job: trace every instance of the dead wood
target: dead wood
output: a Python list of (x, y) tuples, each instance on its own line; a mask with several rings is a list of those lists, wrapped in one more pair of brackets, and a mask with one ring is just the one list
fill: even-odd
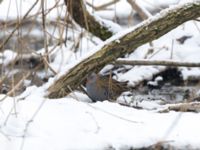
[(91, 15), (90, 14), (86, 9), (86, 7), (83, 1), (84, 0), (65, 0), (65, 2), (67, 5), (67, 9), (70, 14), (75, 21), (82, 27), (96, 36), (102, 39), (103, 40), (105, 40), (109, 38), (113, 35), (113, 31), (112, 33), (105, 25), (101, 24)]
[(150, 66), (156, 65), (157, 66), (162, 66), (177, 67), (200, 67), (200, 63), (196, 62), (198, 63), (192, 62), (184, 62), (169, 60), (164, 61), (156, 60), (118, 60), (116, 61), (112, 64), (119, 65), (129, 65), (133, 66), (137, 65)]
[(171, 111), (186, 112), (200, 112), (200, 103), (198, 102), (189, 102), (191, 103), (186, 103), (174, 104), (167, 107), (169, 108), (162, 110), (158, 111), (161, 113), (165, 113)]
[(190, 3), (179, 6), (172, 8), (167, 11), (162, 12), (154, 17), (147, 20), (143, 22), (138, 26), (131, 31), (125, 34), (120, 34), (120, 37), (115, 39), (108, 42), (97, 52), (91, 56), (85, 59), (81, 62), (69, 70), (66, 74), (62, 76), (52, 85), (48, 89), (48, 98), (57, 98), (62, 97), (70, 93), (69, 87), (73, 90), (77, 88), (83, 81), (86, 77), (88, 73), (101, 70), (105, 65), (114, 61), (118, 58), (130, 53), (134, 52), (136, 48), (146, 43), (158, 38), (180, 25), (185, 22), (199, 17), (200, 15), (200, 2), (193, 2), (195, 3)]

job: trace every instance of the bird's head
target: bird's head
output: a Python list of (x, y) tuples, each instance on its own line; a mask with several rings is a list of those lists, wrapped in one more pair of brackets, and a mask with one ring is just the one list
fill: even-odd
[(97, 81), (98, 75), (97, 74), (93, 72), (94, 73), (92, 73), (87, 76), (87, 79), (86, 83), (91, 83), (89, 84), (94, 83)]

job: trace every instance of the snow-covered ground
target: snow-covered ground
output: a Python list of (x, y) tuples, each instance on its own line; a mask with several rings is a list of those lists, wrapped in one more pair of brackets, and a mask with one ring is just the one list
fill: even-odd
[(17, 103), (17, 114), (14, 114), (14, 109), (12, 114), (8, 115), (14, 105), (14, 101), (12, 98), (8, 98), (1, 106), (2, 111), (1, 118), (1, 149), (7, 149), (16, 150), (23, 146), (23, 149), (28, 150), (42, 150), (47, 149), (51, 150), (92, 149), (108, 149), (111, 147), (118, 149), (125, 149), (129, 147), (139, 147), (148, 146), (159, 141), (178, 146), (179, 148), (190, 145), (194, 148), (199, 148), (200, 138), (199, 140), (200, 131), (198, 130), (200, 122), (200, 115), (193, 113), (182, 113), (172, 112), (161, 114), (154, 111), (143, 110), (139, 110), (120, 105), (116, 103), (111, 103), (107, 101), (103, 102), (99, 102), (92, 104), (79, 101), (73, 98), (65, 98), (57, 100), (50, 100), (42, 98), (39, 91), (34, 87), (32, 87), (30, 95), (24, 100)]
[[(25, 92), (16, 97), (5, 97), (5, 95), (0, 95), (0, 150), (71, 150), (84, 150), (121, 149), (138, 148), (148, 146), (159, 142), (163, 142), (181, 149), (185, 148), (192, 149), (200, 149), (200, 114), (189, 112), (184, 113), (171, 111), (167, 113), (158, 113), (158, 111), (167, 107), (154, 102), (144, 103), (145, 108), (152, 108), (150, 109), (137, 109), (130, 107), (123, 106), (117, 103), (112, 103), (107, 101), (94, 103), (90, 103), (90, 99), (85, 95), (78, 92), (74, 92), (64, 98), (52, 100), (45, 98), (46, 90), (50, 84), (76, 64), (99, 49), (104, 44), (108, 42), (109, 40), (104, 43), (97, 38), (93, 38), (93, 42), (89, 41), (87, 35), (82, 40), (81, 52), (73, 53), (70, 49), (72, 43), (69, 43), (67, 48), (63, 46), (57, 48), (57, 55), (54, 60), (50, 65), (55, 70), (60, 73), (54, 78), (50, 79), (48, 83), (40, 87), (32, 86), (27, 88)], [(153, 54), (149, 54), (147, 58), (153, 60), (167, 60), (171, 59), (179, 61), (200, 62), (200, 23), (196, 21), (190, 21), (168, 33), (157, 40), (153, 41), (154, 49)], [(146, 66), (137, 66), (130, 69), (126, 74), (118, 74), (117, 79), (123, 81), (129, 79), (129, 84), (133, 85), (144, 79), (151, 79), (153, 75), (165, 68), (164, 67)], [(3, 0), (0, 6), (5, 12), (0, 14), (1, 19), (15, 18), (17, 10), (16, 4), (11, 2), (12, 12), (7, 13), (10, 0)], [(143, 59), (146, 55), (149, 48), (151, 48), (148, 43), (138, 48), (138, 49), (126, 59)], [(200, 76), (200, 68), (188, 68), (182, 67), (181, 70), (185, 80), (190, 76)], [(131, 8), (126, 1), (121, 0), (119, 10), (118, 15), (126, 16), (130, 16)], [(17, 5), (22, 8), (20, 14), (23, 16), (31, 5), (29, 1), (25, 0)], [(177, 40), (183, 36), (192, 36), (181, 45)], [(7, 51), (8, 54), (4, 56), (7, 61), (10, 61), (11, 53)], [(161, 0), (159, 2), (152, 0), (151, 4), (159, 5), (163, 4)], [(121, 35), (131, 29), (119, 32), (114, 38)], [(52, 14), (54, 18), (57, 11), (61, 14), (61, 10), (56, 10)], [(106, 12), (96, 14), (96, 15), (105, 16)], [(31, 14), (38, 11), (38, 5)], [(170, 0), (169, 3), (176, 3), (177, 1)], [(49, 7), (53, 6), (53, 3), (48, 3)], [(98, 0), (99, 4), (104, 2)], [(109, 66), (103, 69), (108, 70)], [(126, 13), (123, 9), (127, 9)]]

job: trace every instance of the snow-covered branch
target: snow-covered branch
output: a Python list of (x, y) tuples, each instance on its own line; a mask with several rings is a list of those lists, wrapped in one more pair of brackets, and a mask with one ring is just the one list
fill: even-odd
[(86, 8), (85, 3), (84, 4), (83, 0), (65, 0), (65, 2), (67, 5), (67, 9), (70, 14), (75, 21), (82, 27), (96, 36), (103, 40), (105, 40), (109, 38), (114, 34), (110, 28), (108, 27), (107, 23), (99, 18), (95, 17), (88, 12)]
[(101, 70), (105, 65), (114, 61), (118, 58), (130, 53), (134, 52), (136, 48), (148, 42), (155, 40), (183, 23), (189, 20), (195, 19), (200, 17), (200, 1), (197, 2), (189, 3), (171, 8), (163, 11), (157, 15), (143, 22), (136, 27), (125, 31), (116, 35), (116, 36), (106, 41), (104, 45), (99, 49), (99, 51), (90, 56), (69, 70), (66, 74), (62, 76), (52, 85), (48, 89), (49, 92), (48, 95), (49, 98), (55, 98), (62, 97), (70, 93), (70, 89), (74, 90), (83, 82), (86, 77), (88, 73)]

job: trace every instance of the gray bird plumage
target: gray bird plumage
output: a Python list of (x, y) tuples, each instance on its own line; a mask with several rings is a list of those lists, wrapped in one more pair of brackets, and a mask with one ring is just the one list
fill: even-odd
[(127, 82), (119, 82), (111, 78), (111, 77), (99, 75), (95, 73), (92, 73), (87, 77), (86, 86), (87, 93), (90, 98), (95, 102), (96, 101), (105, 101), (103, 100), (115, 101), (117, 97), (121, 95), (121, 93), (128, 90), (127, 86)]

